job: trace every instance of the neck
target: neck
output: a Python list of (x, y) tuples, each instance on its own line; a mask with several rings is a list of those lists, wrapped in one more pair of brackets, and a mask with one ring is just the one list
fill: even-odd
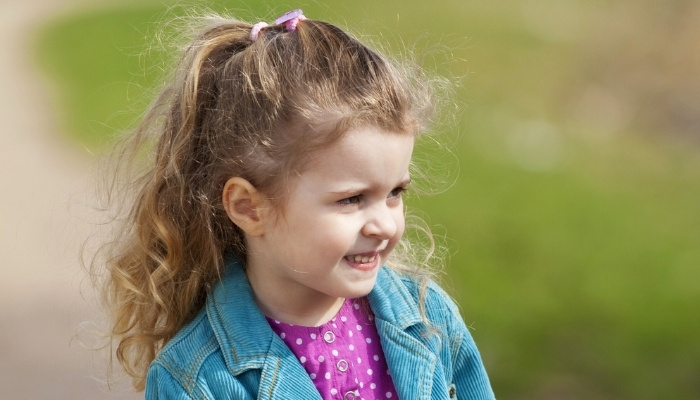
[(299, 326), (318, 326), (324, 324), (333, 318), (341, 309), (345, 299), (340, 297), (335, 297), (317, 292), (310, 292), (308, 288), (296, 286), (287, 282), (267, 279), (257, 274), (255, 268), (246, 271), (249, 280), (255, 296), (255, 301), (264, 315), (275, 320)]

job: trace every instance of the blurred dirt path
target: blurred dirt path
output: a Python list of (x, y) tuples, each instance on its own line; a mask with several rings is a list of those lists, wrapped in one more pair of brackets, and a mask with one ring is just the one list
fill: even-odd
[(63, 142), (56, 128), (56, 105), (51, 103), (48, 87), (32, 65), (30, 43), (35, 28), (43, 21), (81, 6), (81, 0), (0, 0), (0, 399), (89, 399), (142, 398), (142, 395), (129, 394), (123, 385), (109, 394), (104, 383), (104, 361), (72, 339), (80, 324), (94, 315), (87, 302), (94, 304), (93, 296), (86, 281), (86, 275), (79, 262), (79, 248), (90, 227), (87, 221), (90, 182), (93, 178), (94, 162), (88, 154)]

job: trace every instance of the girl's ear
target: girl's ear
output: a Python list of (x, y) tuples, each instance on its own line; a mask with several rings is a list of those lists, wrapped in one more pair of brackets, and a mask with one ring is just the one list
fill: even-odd
[(253, 236), (259, 236), (263, 234), (265, 230), (266, 219), (270, 210), (270, 206), (269, 202), (262, 193), (257, 190), (249, 181), (240, 177), (232, 177), (225, 184), (222, 195), (223, 205), (231, 221), (243, 230), (245, 234)]

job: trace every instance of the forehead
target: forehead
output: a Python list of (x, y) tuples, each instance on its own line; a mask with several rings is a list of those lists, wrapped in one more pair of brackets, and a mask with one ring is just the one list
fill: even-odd
[(390, 132), (374, 126), (352, 129), (331, 145), (312, 154), (309, 162), (300, 176), (301, 179), (354, 180), (369, 180), (378, 181), (386, 179), (395, 184), (394, 180), (407, 178), (415, 138), (414, 134)]

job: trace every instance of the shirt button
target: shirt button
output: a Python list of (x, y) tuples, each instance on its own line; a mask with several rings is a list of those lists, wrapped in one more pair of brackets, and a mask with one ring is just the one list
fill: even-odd
[(330, 343), (334, 342), (335, 338), (335, 334), (331, 331), (328, 331), (324, 333), (323, 338), (326, 343)]
[(343, 398), (345, 400), (354, 400), (356, 399), (356, 395), (354, 391), (346, 392)]
[(338, 361), (336, 366), (337, 366), (338, 371), (342, 372), (346, 372), (348, 369), (349, 364), (348, 363), (346, 360), (342, 359)]

